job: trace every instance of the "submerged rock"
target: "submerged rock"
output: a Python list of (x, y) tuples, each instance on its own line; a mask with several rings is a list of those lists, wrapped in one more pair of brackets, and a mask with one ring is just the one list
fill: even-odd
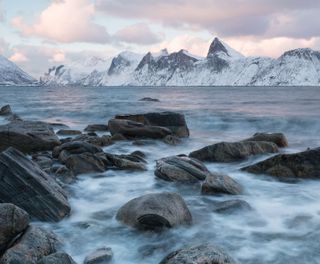
[(84, 130), (84, 131), (89, 132), (97, 132), (95, 131), (101, 132), (108, 131), (108, 126), (104, 124), (90, 124), (92, 125), (88, 125)]
[(13, 114), (11, 109), (10, 105), (6, 105), (0, 108), (0, 116), (4, 116)]
[(155, 102), (160, 102), (160, 100), (158, 99), (153, 98), (149, 97), (145, 97), (143, 99), (142, 97), (139, 101)]
[(205, 165), (201, 162), (195, 159), (184, 156), (170, 156), (172, 157), (167, 157), (156, 161), (156, 165), (155, 176), (167, 181), (186, 182), (193, 182), (203, 180), (206, 178), (209, 172)]
[(113, 256), (113, 253), (111, 248), (107, 247), (103, 247), (103, 248), (98, 249), (87, 256), (84, 261), (84, 264), (101, 264), (108, 263), (112, 260)]
[(275, 144), (279, 147), (281, 147), (279, 148), (288, 147), (288, 143), (287, 139), (283, 133), (255, 133), (253, 136), (243, 141), (260, 141), (271, 142)]
[(251, 206), (247, 202), (243, 200), (235, 199), (236, 200), (231, 200), (220, 202), (214, 203), (213, 206), (213, 211), (217, 212), (215, 213), (229, 214), (233, 214), (239, 212), (246, 212), (251, 211), (253, 210)]
[(237, 262), (233, 259), (223, 250), (216, 246), (208, 244), (204, 244), (202, 245), (194, 246), (178, 250), (171, 253), (162, 260), (159, 264), (236, 264)]
[(0, 256), (5, 249), (6, 249), (8, 245), (15, 237), (21, 233), (28, 227), (29, 223), (29, 216), (27, 212), (20, 208), (12, 204), (4, 203), (0, 203)]
[(128, 225), (139, 229), (154, 230), (160, 229), (164, 227), (171, 228), (180, 225), (191, 224), (192, 218), (190, 211), (182, 198), (179, 194), (163, 192), (165, 193), (157, 193), (144, 195), (130, 201), (120, 208), (116, 216), (116, 219)]
[(33, 264), (37, 264), (44, 257), (56, 252), (57, 248), (60, 244), (56, 237), (53, 233), (48, 232), (41, 228), (30, 226), (22, 236), (17, 240), (15, 244), (6, 251), (0, 260), (0, 264)]
[(252, 155), (271, 153), (275, 153), (279, 151), (277, 145), (273, 143), (269, 142), (259, 141), (245, 141), (241, 142), (222, 142), (211, 145), (190, 153), (189, 156), (203, 161), (220, 162), (230, 162), (239, 161), (247, 158)]
[(58, 252), (44, 257), (36, 264), (76, 264), (76, 263), (72, 258), (72, 257), (67, 254), (68, 253), (62, 252)]
[(141, 123), (145, 125), (152, 126), (157, 126), (164, 127), (168, 129), (175, 135), (179, 137), (188, 137), (189, 135), (189, 131), (184, 115), (179, 113), (171, 112), (154, 112), (152, 113), (136, 114), (122, 115), (118, 115), (114, 118), (119, 119), (123, 119)]
[(179, 144), (183, 141), (180, 138), (174, 135), (169, 135), (167, 136), (163, 139), (164, 143), (169, 144), (167, 145), (172, 145), (174, 146)]
[(28, 153), (47, 150), (52, 150), (56, 146), (61, 144), (58, 138), (55, 134), (51, 126), (46, 123), (42, 122), (34, 121), (14, 121), (8, 124), (0, 126), (0, 152), (6, 149), (9, 147), (13, 147), (23, 152)]
[(201, 190), (202, 194), (210, 195), (219, 194), (228, 194), (237, 195), (242, 194), (243, 190), (242, 186), (233, 179), (230, 177), (226, 175), (215, 173), (211, 173), (211, 174), (207, 176), (203, 184), (202, 185)]
[(111, 119), (108, 124), (109, 129), (112, 136), (117, 134), (121, 134), (122, 135), (126, 138), (145, 138), (160, 139), (164, 138), (172, 133), (170, 130), (164, 127), (149, 125), (145, 125), (145, 124), (129, 120), (117, 119)]
[(7, 203), (12, 203), (20, 207), (29, 213), (33, 217), (40, 220), (48, 221), (59, 221), (70, 213), (70, 206), (67, 200), (66, 194), (62, 188), (57, 184), (55, 180), (44, 172), (39, 167), (20, 152), (12, 148), (10, 148), (0, 154), (0, 202)]
[(251, 173), (260, 174), (268, 174), (275, 177), (282, 178), (296, 178), (300, 179), (315, 178), (320, 178), (320, 147), (313, 149), (304, 151), (299, 153), (289, 154), (280, 154), (263, 161), (257, 163), (253, 165), (241, 169)]

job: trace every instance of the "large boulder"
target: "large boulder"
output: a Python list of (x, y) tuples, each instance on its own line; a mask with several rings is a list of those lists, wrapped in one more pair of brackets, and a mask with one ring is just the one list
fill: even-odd
[(116, 219), (128, 225), (139, 229), (154, 230), (166, 227), (170, 228), (176, 226), (184, 224), (191, 224), (192, 220), (192, 217), (190, 212), (182, 197), (179, 194), (163, 192), (165, 193), (157, 193), (144, 195), (130, 201), (120, 208), (116, 216)]
[(4, 203), (0, 203), (0, 255), (6, 249), (8, 245), (13, 239), (27, 228), (29, 224), (29, 215), (22, 209), (12, 204)]
[(189, 135), (189, 131), (184, 115), (179, 113), (171, 112), (154, 112), (152, 113), (136, 114), (122, 115), (118, 115), (114, 118), (118, 119), (122, 119), (129, 120), (141, 123), (145, 125), (154, 126), (166, 127), (167, 128), (175, 135), (181, 137), (188, 137)]
[(127, 138), (143, 138), (162, 139), (171, 134), (172, 132), (168, 128), (157, 126), (150, 125), (146, 125), (142, 123), (129, 120), (121, 119), (111, 119), (108, 123), (109, 130), (111, 134), (111, 135), (115, 135), (119, 134), (122, 135)]
[(29, 213), (33, 217), (40, 220), (59, 221), (70, 213), (70, 206), (67, 200), (66, 194), (62, 188), (57, 184), (55, 180), (44, 172), (39, 167), (20, 152), (14, 148), (10, 148), (0, 154), (0, 202), (5, 203), (12, 203), (20, 207)]
[(171, 253), (162, 260), (159, 264), (234, 264), (238, 263), (223, 250), (216, 246), (208, 244), (203, 244), (201, 245), (184, 248)]
[(260, 174), (268, 174), (280, 178), (296, 178), (300, 179), (315, 178), (320, 178), (320, 147), (313, 149), (304, 151), (299, 153), (289, 154), (280, 154), (263, 161), (257, 163), (252, 165), (241, 169), (251, 173)]
[(60, 244), (57, 238), (54, 234), (47, 231), (43, 229), (34, 226), (30, 226), (22, 236), (22, 237), (17, 240), (13, 246), (6, 251), (0, 260), (0, 264), (37, 264), (43, 257), (51, 254), (56, 252), (57, 248)]
[(288, 147), (288, 143), (287, 139), (283, 133), (256, 133), (251, 137), (243, 141), (262, 141), (275, 143), (278, 147), (282, 148), (284, 147)]
[(156, 165), (155, 176), (167, 181), (186, 182), (192, 182), (204, 180), (209, 173), (208, 169), (206, 167), (203, 163), (193, 158), (188, 158), (190, 157), (180, 155), (182, 156), (173, 156), (160, 159), (156, 161)]
[(10, 105), (6, 105), (0, 108), (0, 116), (2, 116), (11, 115), (12, 113), (12, 111)]
[(215, 194), (228, 194), (237, 195), (242, 194), (243, 190), (242, 186), (233, 179), (227, 175), (216, 173), (211, 173), (211, 174), (207, 176), (203, 184), (202, 185), (201, 190), (202, 194), (210, 195)]
[(0, 126), (0, 152), (6, 149), (9, 147), (13, 147), (23, 152), (28, 153), (46, 150), (52, 150), (56, 146), (60, 144), (59, 138), (55, 134), (52, 128), (49, 124), (43, 122), (33, 121), (14, 121), (8, 124)]
[(239, 161), (247, 158), (252, 155), (271, 153), (275, 153), (279, 151), (277, 145), (273, 143), (269, 142), (259, 141), (245, 141), (241, 142), (222, 142), (214, 144), (192, 152), (189, 155), (190, 157), (198, 159), (202, 161), (221, 162), (230, 162)]
[(36, 264), (76, 264), (76, 263), (72, 258), (72, 257), (67, 254), (68, 253), (62, 252), (57, 252), (50, 255), (44, 257)]

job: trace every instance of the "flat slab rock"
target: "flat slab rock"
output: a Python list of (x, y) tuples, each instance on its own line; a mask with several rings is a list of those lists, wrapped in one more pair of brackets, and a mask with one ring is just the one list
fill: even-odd
[(59, 221), (70, 213), (70, 206), (67, 200), (66, 194), (57, 182), (43, 171), (39, 167), (20, 152), (14, 148), (10, 148), (0, 154), (0, 202), (5, 203), (11, 203), (20, 207), (30, 214), (30, 216), (39, 220), (50, 221)]
[(21, 233), (28, 227), (29, 223), (29, 216), (27, 212), (20, 208), (12, 204), (4, 203), (0, 203), (0, 255), (6, 249), (8, 245), (15, 237)]
[(160, 229), (164, 227), (168, 228), (180, 225), (186, 225), (191, 224), (192, 220), (191, 214), (184, 200), (179, 194), (166, 192), (162, 193), (154, 193), (141, 196), (130, 201), (120, 208), (116, 216), (116, 219), (130, 226), (140, 229), (153, 230)]
[(122, 115), (118, 115), (114, 118), (119, 119), (124, 119), (133, 121), (141, 123), (145, 125), (158, 126), (167, 128), (175, 135), (179, 137), (188, 137), (189, 135), (189, 131), (184, 115), (179, 113), (173, 112), (150, 112), (152, 113), (134, 114)]
[(178, 250), (171, 253), (162, 260), (159, 264), (236, 264), (237, 262), (223, 250), (216, 246), (208, 244), (204, 244), (202, 245), (194, 246)]
[(0, 264), (13, 264), (17, 263), (30, 264), (37, 264), (45, 256), (55, 253), (60, 245), (60, 242), (54, 234), (43, 229), (35, 226), (30, 226), (26, 231), (21, 237), (13, 246), (6, 251), (0, 260)]
[(257, 163), (253, 165), (242, 168), (242, 170), (252, 173), (259, 174), (267, 174), (279, 178), (285, 178), (308, 179), (320, 179), (320, 147), (313, 149), (307, 150), (299, 153), (289, 154), (280, 154), (265, 160)]
[(230, 162), (239, 161), (247, 158), (250, 156), (260, 154), (275, 153), (279, 152), (278, 146), (272, 142), (258, 141), (243, 141), (241, 142), (222, 142), (211, 145), (190, 153), (189, 155), (190, 157), (198, 159), (202, 161), (221, 162)]
[(9, 147), (13, 147), (21, 151), (26, 153), (30, 153), (39, 151), (52, 150), (56, 146), (60, 144), (59, 138), (55, 134), (52, 128), (49, 124), (43, 122), (35, 121), (14, 121), (8, 124), (0, 126), (0, 151), (3, 151)]
[(209, 172), (205, 165), (201, 162), (196, 159), (180, 155), (182, 156), (173, 156), (160, 159), (156, 161), (155, 176), (162, 179), (167, 181), (184, 182), (194, 182), (204, 180), (209, 173)]

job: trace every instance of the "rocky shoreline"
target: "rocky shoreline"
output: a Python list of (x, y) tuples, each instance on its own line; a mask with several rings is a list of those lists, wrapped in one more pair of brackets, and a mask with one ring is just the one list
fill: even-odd
[[(72, 214), (72, 209), (68, 201), (67, 186), (77, 180), (77, 175), (103, 172), (107, 170), (142, 171), (147, 170), (146, 154), (138, 150), (131, 153), (119, 155), (105, 152), (103, 148), (119, 141), (127, 141), (138, 146), (145, 140), (159, 140), (173, 146), (188, 138), (190, 134), (185, 118), (182, 114), (171, 112), (163, 112), (140, 114), (117, 115), (106, 124), (91, 124), (83, 131), (74, 130), (60, 124), (51, 124), (39, 121), (31, 121), (23, 120), (12, 112), (11, 108), (8, 104), (0, 109), (0, 115), (5, 117), (9, 123), (0, 126), (0, 264), (75, 263), (71, 256), (63, 251), (62, 243), (56, 235), (31, 223), (35, 220), (57, 222)], [(207, 146), (187, 154), (164, 157), (156, 161), (154, 175), (161, 181), (168, 181), (180, 184), (199, 184), (199, 193), (210, 196), (223, 194), (236, 195), (246, 192), (246, 188), (229, 176), (217, 171), (210, 171), (204, 162), (217, 162), (230, 163), (248, 158), (253, 155), (270, 154), (275, 155), (265, 160), (240, 169), (251, 173), (267, 175), (283, 180), (316, 179), (320, 177), (320, 147), (293, 154), (282, 154), (281, 149), (289, 146), (286, 137), (280, 133), (257, 133), (251, 137), (238, 142), (222, 142)], [(114, 216), (121, 223), (142, 232), (162, 232), (168, 228), (192, 225), (194, 218), (182, 196), (178, 193), (162, 192), (147, 194), (134, 198), (122, 206)], [(237, 262), (218, 246), (210, 244), (195, 245), (173, 252), (164, 258), (160, 263), (196, 263), (200, 264), (209, 263), (227, 264)], [(87, 264), (111, 262), (113, 258), (112, 249), (107, 246), (88, 253), (83, 262)], [(251, 210), (250, 204), (237, 198), (213, 206), (216, 211), (222, 213), (233, 213), (234, 211)], [(110, 132), (110, 135), (98, 135), (102, 132)], [(57, 126), (61, 129), (55, 132)]]

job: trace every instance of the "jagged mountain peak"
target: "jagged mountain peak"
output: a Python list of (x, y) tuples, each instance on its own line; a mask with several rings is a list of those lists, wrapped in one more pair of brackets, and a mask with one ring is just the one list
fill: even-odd
[(319, 60), (320, 58), (320, 53), (319, 51), (315, 51), (310, 48), (297, 48), (299, 49), (295, 49), (287, 51), (279, 58), (282, 59), (288, 57), (294, 57), (300, 59), (312, 60), (312, 56), (316, 56)]
[(237, 59), (245, 57), (240, 53), (229, 46), (229, 45), (222, 41), (217, 37), (215, 37), (210, 46), (209, 49), (207, 56), (207, 58), (208, 58), (220, 55), (220, 56), (224, 56), (226, 58)]

